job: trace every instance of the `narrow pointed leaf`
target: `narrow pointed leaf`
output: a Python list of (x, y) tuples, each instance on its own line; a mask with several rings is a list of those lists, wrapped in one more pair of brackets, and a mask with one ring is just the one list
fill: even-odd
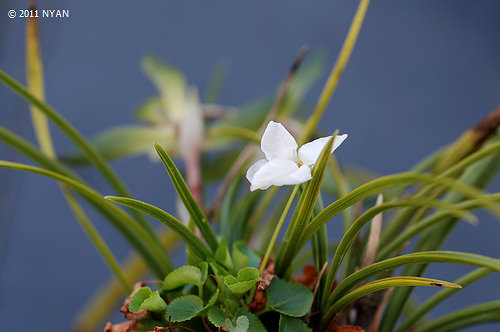
[(145, 259), (150, 267), (157, 275), (162, 276), (171, 268), (168, 258), (165, 254), (161, 246), (151, 239), (150, 234), (143, 229), (138, 223), (122, 210), (103, 199), (101, 194), (81, 183), (58, 173), (35, 167), (23, 164), (0, 160), (0, 168), (10, 168), (33, 173), (53, 178), (57, 181), (70, 186), (95, 206), (97, 210), (105, 216), (113, 225)]
[(432, 251), (430, 252), (418, 252), (399, 256), (375, 263), (356, 272), (347, 277), (342, 281), (338, 285), (329, 296), (328, 301), (328, 306), (330, 306), (357, 284), (384, 271), (390, 271), (401, 266), (436, 262), (462, 264), (486, 267), (496, 271), (500, 271), (500, 260), (480, 255), (467, 253), (448, 251)]
[(500, 321), (500, 300), (474, 305), (461, 310), (456, 311), (441, 317), (419, 327), (414, 331), (418, 332), (445, 331), (455, 331), (457, 330), (473, 324), (477, 324), (490, 321)]
[[(154, 152), (151, 146), (153, 142), (156, 142), (169, 151), (176, 151), (176, 141), (173, 127), (168, 127), (164, 126), (155, 128), (143, 126), (121, 126), (109, 129), (101, 133), (90, 140), (93, 145), (99, 152), (102, 156), (108, 160), (130, 156), (145, 153)], [(70, 163), (83, 164), (87, 162), (85, 155), (79, 150), (73, 150), (62, 156), (62, 160)]]
[(185, 242), (188, 247), (193, 250), (194, 253), (201, 258), (205, 258), (210, 256), (210, 252), (199, 238), (187, 227), (181, 222), (166, 212), (159, 208), (150, 204), (134, 199), (124, 197), (106, 196), (105, 198), (116, 203), (141, 211), (151, 216), (164, 224), (178, 234)]
[(408, 287), (419, 286), (445, 287), (450, 288), (461, 288), (461, 286), (453, 283), (435, 279), (415, 277), (403, 276), (391, 277), (374, 281), (364, 285), (344, 296), (334, 303), (327, 311), (325, 315), (322, 319), (322, 326), (326, 326), (334, 316), (337, 313), (352, 302), (368, 294), (376, 292), (385, 289), (404, 286)]
[(188, 211), (195, 224), (199, 229), (204, 238), (207, 242), (210, 248), (214, 251), (218, 248), (218, 243), (214, 233), (211, 228), (206, 217), (201, 209), (196, 202), (182, 176), (172, 160), (160, 145), (154, 144), (155, 148), (165, 167), (180, 199), (183, 203)]

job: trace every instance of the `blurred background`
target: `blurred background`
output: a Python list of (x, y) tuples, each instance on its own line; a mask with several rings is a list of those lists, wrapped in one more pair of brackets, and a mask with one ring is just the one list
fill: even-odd
[[(275, 92), (300, 47), (308, 44), (312, 52), (323, 48), (328, 56), (326, 72), (305, 98), (313, 106), (340, 48), (358, 1), (152, 1), (88, 2), (73, 0), (39, 0), (39, 9), (70, 9), (70, 18), (44, 18), (39, 21), (40, 40), (44, 65), (47, 101), (88, 137), (110, 126), (134, 123), (133, 109), (157, 92), (138, 66), (143, 55), (154, 54), (181, 70), (190, 82), (204, 92), (216, 65), (222, 63), (229, 69), (221, 90), (220, 103), (239, 106)], [(341, 163), (358, 165), (382, 174), (405, 171), (425, 155), (450, 142), (497, 107), (500, 101), (500, 1), (427, 1), (409, 2), (376, 0), (371, 3), (357, 44), (337, 90), (320, 126), (325, 132), (337, 129), (349, 133), (349, 138), (336, 154)], [(0, 175), (0, 318), (2, 331), (67, 331), (78, 311), (110, 273), (73, 218), (56, 183), (39, 176), (1, 169)], [(124, 179), (135, 196), (170, 211), (176, 211), (173, 189), (161, 165), (141, 156), (113, 162), (113, 166)], [(7, 10), (27, 8), (27, 1), (2, 0), (0, 4), (0, 67), (16, 79), (25, 82), (24, 57), (25, 20), (20, 18), (8, 19)], [(500, 225), (485, 213), (479, 213), (480, 223), (476, 228), (462, 222), (443, 248), (500, 257)], [(0, 124), (35, 142), (27, 103), (0, 84)], [(478, 284), (465, 289), (431, 312), (436, 316), (467, 305), (500, 298), (499, 275), (493, 274)], [(124, 257), (130, 250), (114, 231), (97, 216), (89, 213), (118, 257)], [(470, 269), (462, 266), (436, 265), (427, 269), (426, 276), (453, 281)], [(112, 192), (97, 172), (84, 167), (78, 171), (102, 193)], [(71, 143), (53, 127), (53, 135), (57, 150), (63, 152), (71, 148)], [(4, 145), (0, 145), (0, 159), (27, 162), (21, 156)], [(416, 294), (421, 301), (427, 298), (436, 290), (420, 288)], [(467, 331), (498, 331), (498, 325), (484, 325)], [(500, 184), (497, 180), (490, 190), (499, 190)]]

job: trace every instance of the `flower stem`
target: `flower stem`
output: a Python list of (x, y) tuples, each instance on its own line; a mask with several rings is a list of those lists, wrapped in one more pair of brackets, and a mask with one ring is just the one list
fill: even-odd
[(282, 226), (289, 209), (298, 190), (301, 185), (296, 185), (291, 193), (287, 203), (279, 220), (276, 226), (275, 230), (267, 248), (266, 252), (262, 261), (260, 265), (259, 271), (259, 275), (261, 275), (266, 267), (270, 256), (278, 235)]
[(360, 31), (370, 0), (361, 0), (358, 6), (357, 10), (353, 19), (347, 35), (335, 64), (330, 74), (316, 105), (312, 115), (307, 122), (303, 132), (299, 140), (299, 146), (307, 142), (315, 130), (320, 120), (322, 115), (335, 91), (339, 81), (350, 57)]

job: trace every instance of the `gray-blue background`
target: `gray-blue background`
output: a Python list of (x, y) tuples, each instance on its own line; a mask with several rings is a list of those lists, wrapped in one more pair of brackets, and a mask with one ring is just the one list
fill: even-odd
[[(326, 47), (329, 69), (340, 47), (356, 6), (356, 1), (94, 1), (39, 1), (39, 8), (70, 9), (70, 19), (44, 19), (40, 21), (42, 52), (45, 68), (47, 100), (86, 135), (92, 135), (109, 126), (133, 122), (132, 109), (156, 91), (137, 65), (144, 54), (154, 53), (182, 70), (190, 82), (204, 89), (216, 64), (223, 61), (231, 66), (220, 97), (221, 103), (240, 105), (273, 92), (288, 70), (291, 61), (301, 45), (308, 44), (313, 50)], [(337, 154), (341, 162), (360, 165), (384, 174), (403, 171), (431, 151), (451, 141), (467, 128), (498, 106), (500, 93), (500, 1), (372, 1), (356, 48), (321, 125), (324, 130), (340, 129), (350, 135)], [(33, 326), (39, 331), (67, 331), (74, 315), (109, 273), (66, 207), (56, 184), (50, 180), (9, 170), (0, 170), (0, 326), (2, 331), (23, 331)], [(136, 196), (173, 211), (175, 207), (171, 186), (160, 165), (150, 163), (145, 156), (113, 163)], [(26, 8), (26, 1), (0, 1), (0, 67), (24, 83), (24, 20), (7, 18), (7, 10)], [(480, 226), (461, 225), (446, 245), (447, 249), (468, 251), (500, 257), (500, 224), (481, 213)], [(2, 85), (0, 89), (0, 123), (33, 141), (27, 104)], [(493, 275), (477, 286), (466, 289), (434, 311), (438, 315), (466, 305), (500, 298), (499, 275)], [(122, 257), (129, 251), (123, 241), (95, 215), (91, 215), (118, 256)], [(470, 269), (454, 265), (429, 268), (427, 275), (452, 280)], [(110, 191), (96, 172), (83, 169), (82, 174), (103, 193)], [(8, 148), (0, 144), (0, 159), (25, 161)], [(57, 130), (53, 131), (58, 152), (72, 146)], [(307, 97), (312, 104), (321, 88), (320, 82)], [(498, 331), (498, 325), (489, 325), (469, 331)], [(423, 290), (418, 293), (423, 300), (435, 291)]]

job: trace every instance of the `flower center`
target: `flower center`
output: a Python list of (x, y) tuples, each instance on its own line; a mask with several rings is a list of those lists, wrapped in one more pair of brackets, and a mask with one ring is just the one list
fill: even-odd
[(303, 164), (302, 162), (298, 162), (298, 166), (299, 168), (304, 165)]

